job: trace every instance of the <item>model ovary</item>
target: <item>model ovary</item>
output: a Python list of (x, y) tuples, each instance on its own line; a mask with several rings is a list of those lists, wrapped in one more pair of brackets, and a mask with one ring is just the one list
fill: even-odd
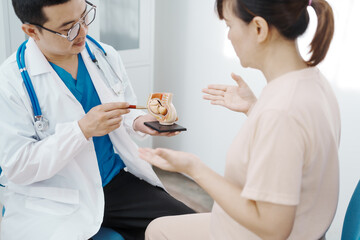
[(159, 122), (160, 124), (165, 125), (171, 125), (177, 121), (177, 115), (176, 110), (173, 104), (172, 103), (172, 93), (153, 93), (155, 94), (151, 94), (148, 100), (147, 107), (149, 111), (149, 113), (153, 115)]

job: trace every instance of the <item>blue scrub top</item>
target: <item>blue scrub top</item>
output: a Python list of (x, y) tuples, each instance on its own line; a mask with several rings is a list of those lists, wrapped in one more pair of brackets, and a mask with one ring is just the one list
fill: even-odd
[[(86, 114), (94, 107), (101, 104), (101, 102), (88, 72), (81, 56), (81, 54), (78, 54), (78, 66), (77, 81), (71, 76), (72, 75), (62, 68), (50, 62), (51, 65), (55, 71), (78, 101), (80, 102)], [(113, 178), (115, 176), (126, 166), (119, 155), (114, 152), (113, 144), (110, 139), (109, 134), (101, 137), (93, 137), (94, 144), (103, 186), (107, 185)]]

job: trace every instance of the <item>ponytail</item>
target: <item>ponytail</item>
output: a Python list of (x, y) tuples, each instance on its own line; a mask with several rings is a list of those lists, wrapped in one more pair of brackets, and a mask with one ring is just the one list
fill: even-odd
[(324, 0), (313, 0), (311, 4), (315, 11), (318, 18), (318, 24), (315, 35), (310, 45), (310, 52), (308, 52), (313, 54), (310, 59), (306, 63), (310, 66), (315, 66), (319, 64), (325, 57), (327, 53), (334, 34), (334, 17), (332, 9), (330, 5)]

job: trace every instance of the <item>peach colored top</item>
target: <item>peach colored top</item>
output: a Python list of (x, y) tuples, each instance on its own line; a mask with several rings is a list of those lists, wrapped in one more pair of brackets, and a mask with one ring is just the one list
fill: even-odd
[[(340, 136), (340, 115), (337, 100), (329, 84), (317, 68), (310, 68), (288, 73), (272, 81), (266, 86), (244, 125), (230, 147), (227, 157), (225, 176), (228, 180), (237, 184), (243, 189), (241, 196), (248, 199), (286, 205), (297, 206), (296, 216), (293, 229), (289, 239), (300, 240), (309, 239), (307, 240), (318, 239), (326, 232), (332, 221), (337, 207), (339, 188), (339, 175), (338, 152)], [(211, 239), (244, 239), (249, 240), (261, 239), (236, 222), (215, 203), (213, 209), (211, 219)]]

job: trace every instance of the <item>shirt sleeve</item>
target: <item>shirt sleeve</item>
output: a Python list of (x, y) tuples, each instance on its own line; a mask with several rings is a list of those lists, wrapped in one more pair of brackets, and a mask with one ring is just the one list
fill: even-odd
[[(56, 125), (54, 134), (39, 140), (33, 124), (33, 113), (28, 111), (20, 95), (18, 95), (15, 88), (3, 80), (0, 90), (0, 108), (3, 112), (0, 115), (0, 130), (1, 134), (0, 143), (0, 165), (3, 171), (3, 175), (10, 181), (16, 184), (23, 185), (27, 185), (48, 179), (52, 177), (64, 168), (69, 162), (73, 161), (75, 156), (88, 146), (88, 142), (85, 138), (79, 126), (77, 121), (62, 123)], [(8, 76), (11, 81), (15, 82), (15, 78), (0, 72), (0, 79), (7, 79)]]
[(298, 205), (300, 200), (300, 193), (302, 181), (302, 171), (304, 162), (305, 150), (305, 137), (303, 129), (293, 116), (290, 116), (288, 112), (271, 110), (263, 113), (257, 120), (255, 130), (250, 141), (250, 158), (248, 166), (246, 180), (242, 194), (243, 197), (257, 201), (262, 201), (285, 205)]

